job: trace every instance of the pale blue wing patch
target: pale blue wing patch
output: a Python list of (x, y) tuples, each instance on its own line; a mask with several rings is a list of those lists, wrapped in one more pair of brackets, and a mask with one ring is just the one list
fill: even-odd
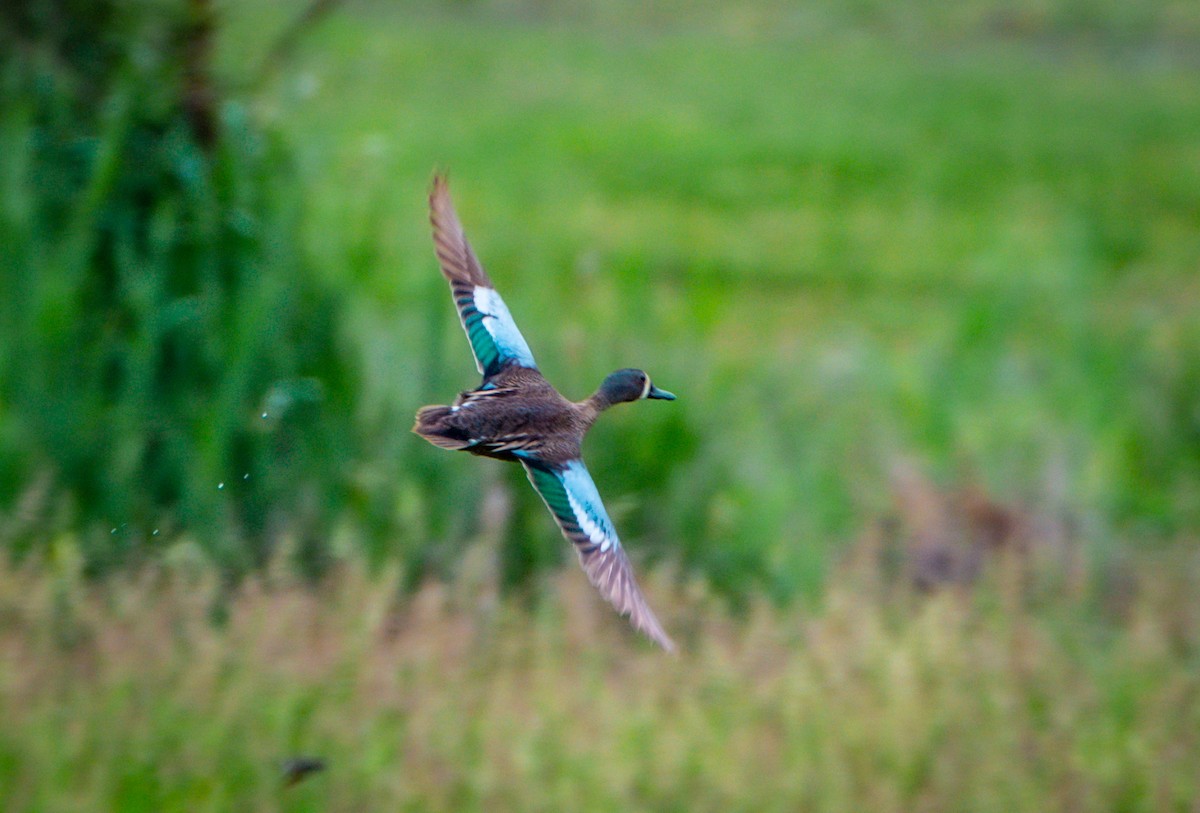
[(526, 467), (531, 481), (570, 540), (584, 556), (597, 550), (604, 552), (621, 545), (591, 475), (581, 460), (572, 460), (561, 468)]
[(590, 474), (581, 460), (573, 460), (560, 467), (524, 462), (529, 479), (557, 521), (565, 537), (575, 546), (582, 566), (590, 581), (621, 614), (628, 616), (632, 624), (666, 649), (673, 650), (674, 646), (648, 605), (636, 582), (631, 565), (623, 549)]
[(490, 337), (502, 362), (515, 362), (521, 366), (536, 369), (536, 363), (529, 347), (502, 298), (494, 289), (478, 285), (474, 290), (474, 301), (476, 309), (482, 314), (482, 323)]
[(520, 332), (502, 298), (494, 289), (480, 285), (468, 287), (455, 285), (456, 301), (463, 326), (474, 353), (479, 371), (486, 376), (493, 375), (506, 365), (513, 363), (536, 370), (536, 364), (529, 346)]
[(569, 504), (582, 531), (594, 545), (598, 545), (601, 552), (620, 545), (617, 535), (592, 478), (582, 461), (575, 460), (568, 463), (562, 474), (564, 487)]

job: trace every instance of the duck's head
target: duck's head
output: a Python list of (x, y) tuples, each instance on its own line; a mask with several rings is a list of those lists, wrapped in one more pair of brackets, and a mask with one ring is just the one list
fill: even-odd
[(607, 376), (601, 384), (596, 396), (605, 406), (620, 403), (646, 399), (675, 400), (676, 396), (653, 385), (648, 374), (639, 369), (626, 368), (616, 371)]

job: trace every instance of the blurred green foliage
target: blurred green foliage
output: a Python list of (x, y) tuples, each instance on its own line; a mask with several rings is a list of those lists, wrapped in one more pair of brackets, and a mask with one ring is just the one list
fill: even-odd
[(318, 281), (298, 247), (298, 193), (286, 149), (234, 106), (222, 105), (210, 83), (202, 2), (78, 3), (36, 0), (4, 6), (0, 99), (0, 276), (5, 294), (0, 303), (0, 488), (7, 506), (24, 507), (4, 531), (14, 554), (45, 546), (57, 534), (73, 531), (94, 571), (132, 560), (182, 533), (202, 541), (219, 565), (235, 573), (263, 560), (281, 527), (301, 524), (317, 536), (338, 504), (338, 481), (352, 438), (347, 404), (353, 388), (354, 357), (339, 344), (339, 297)]
[[(262, 558), (278, 525), (305, 529), (307, 562), (363, 553), (375, 566), (399, 558), (411, 578), (453, 572), (470, 541), (490, 535), (486, 494), (511, 494), (512, 511), (498, 514), (504, 581), (518, 582), (568, 559), (569, 551), (516, 468), (438, 452), (407, 433), (413, 411), (476, 384), (475, 374), (429, 245), (424, 195), (433, 167), (447, 167), (468, 232), (553, 383), (580, 398), (614, 367), (641, 365), (681, 400), (614, 410), (588, 439), (588, 462), (631, 551), (700, 574), (735, 599), (762, 592), (782, 601), (815, 590), (840, 550), (894, 501), (887, 471), (895, 459), (913, 454), (943, 483), (978, 482), (988, 493), (1073, 529), (1095, 554), (1185, 537), (1200, 525), (1200, 419), (1194, 406), (1200, 355), (1195, 267), (1200, 266), (1200, 85), (1193, 59), (1200, 21), (1190, 4), (1043, 3), (710, 3), (696, 16), (676, 4), (475, 2), (347, 3), (307, 31), (287, 65), (263, 71), (274, 42), (308, 4), (222, 4), (214, 47), (214, 88), (235, 88), (249, 106), (219, 105), (221, 138), (208, 151), (188, 123), (189, 75), (172, 3), (123, 6), (100, 50), (115, 67), (107, 92), (78, 94), (79, 82), (30, 49), (10, 51), (4, 122), (5, 268), (18, 283), (6, 304), (0, 470), (10, 519), (50, 481), (47, 522), (5, 531), (19, 551), (82, 528), (90, 560), (120, 559), (158, 526), (166, 538), (202, 537), (219, 561), (237, 570)], [(47, 129), (47, 113), (78, 97), (92, 104), (88, 116)], [(283, 417), (270, 403), (309, 404)], [(58, 195), (59, 223), (43, 209)]]

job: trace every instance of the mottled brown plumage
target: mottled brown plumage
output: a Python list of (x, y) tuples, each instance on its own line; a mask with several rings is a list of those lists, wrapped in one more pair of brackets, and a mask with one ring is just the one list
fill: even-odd
[(518, 366), (507, 366), (488, 381), (492, 387), (461, 393), (452, 405), (423, 407), (418, 413), (416, 432), (439, 446), (505, 460), (517, 460), (513, 453), (519, 450), (536, 453), (539, 459), (548, 463), (565, 462), (580, 456), (583, 435), (594, 421), (598, 411), (571, 402), (559, 394), (538, 371)]

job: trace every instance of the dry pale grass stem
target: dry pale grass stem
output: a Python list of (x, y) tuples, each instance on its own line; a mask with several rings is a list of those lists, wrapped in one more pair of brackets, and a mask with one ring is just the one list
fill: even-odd
[(1092, 809), (1139, 798), (1138, 809), (1174, 809), (1197, 793), (1193, 767), (1200, 758), (1200, 702), (1193, 594), (1195, 560), (1148, 569), (1126, 625), (1086, 617), (1082, 603), (1013, 612), (986, 595), (949, 590), (902, 603), (857, 589), (855, 573), (834, 580), (820, 605), (806, 613), (757, 602), (734, 614), (701, 584), (648, 572), (644, 587), (681, 643), (679, 657), (665, 656), (618, 622), (573, 569), (553, 579), (534, 606), (504, 597), (483, 613), (459, 585), (428, 584), (406, 597), (397, 572), (375, 575), (346, 564), (312, 587), (273, 570), (224, 594), (214, 577), (162, 568), (93, 584), (49, 567), (0, 568), (0, 688), (4, 718), (0, 763), (5, 809), (140, 809), (133, 799), (153, 800), (152, 810), (201, 809), (219, 799), (246, 810), (278, 810), (282, 757), (315, 754), (329, 768), (287, 792), (322, 809), (506, 810), (813, 809), (837, 810)]

